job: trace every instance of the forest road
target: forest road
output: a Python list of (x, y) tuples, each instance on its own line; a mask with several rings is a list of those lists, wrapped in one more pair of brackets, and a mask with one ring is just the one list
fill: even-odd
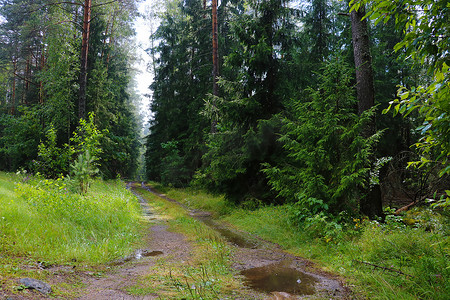
[[(350, 299), (350, 290), (346, 288), (338, 277), (320, 270), (312, 262), (285, 252), (278, 245), (264, 241), (247, 233), (236, 231), (227, 225), (212, 219), (209, 213), (196, 210), (188, 210), (190, 215), (218, 231), (228, 241), (231, 250), (232, 266), (240, 276), (247, 279), (246, 287), (235, 293), (233, 297), (226, 296), (222, 299)], [(182, 267), (188, 265), (195, 245), (187, 240), (185, 236), (176, 232), (169, 231), (163, 215), (159, 215), (152, 211), (144, 197), (130, 184), (131, 191), (139, 198), (144, 214), (152, 220), (146, 241), (146, 250), (138, 251), (132, 256), (113, 262), (108, 270), (100, 276), (93, 274), (85, 274), (82, 280), (84, 288), (80, 289), (78, 299), (103, 299), (108, 300), (131, 299), (167, 299), (167, 294), (159, 294), (157, 289), (141, 289), (141, 292), (132, 292), (134, 287), (142, 285), (143, 281), (147, 281), (147, 285), (152, 272), (152, 268), (159, 267), (156, 261), (163, 259), (165, 264)], [(175, 202), (187, 210), (185, 206), (152, 190), (148, 186), (142, 185), (143, 188), (168, 201)]]

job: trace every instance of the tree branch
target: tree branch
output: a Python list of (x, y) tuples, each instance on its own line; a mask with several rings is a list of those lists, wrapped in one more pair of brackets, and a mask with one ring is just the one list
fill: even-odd
[(20, 75), (15, 72), (14, 71), (14, 76), (20, 79), (32, 84), (36, 86), (40, 86), (36, 83), (31, 81)]
[(374, 264), (362, 261), (357, 260), (353, 260), (353, 261), (358, 263), (367, 265), (371, 266), (375, 268), (379, 268), (388, 271), (393, 272), (409, 277), (413, 278), (414, 276), (404, 273), (402, 271), (386, 267), (381, 266)]

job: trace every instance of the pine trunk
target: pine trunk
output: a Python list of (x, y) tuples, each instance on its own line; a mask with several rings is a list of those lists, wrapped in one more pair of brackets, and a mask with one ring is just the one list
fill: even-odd
[(91, 0), (85, 0), (84, 9), (83, 23), (82, 42), (81, 57), (80, 78), (79, 83), (80, 81), (79, 100), (79, 113), (77, 117), (85, 119), (86, 111), (86, 98), (87, 76), (87, 67), (88, 53), (90, 24), (91, 4)]
[[(218, 85), (217, 83), (219, 71), (218, 62), (218, 32), (217, 25), (218, 27), (217, 20), (217, 0), (212, 0), (212, 32), (213, 60), (213, 96), (216, 97), (219, 95)], [(211, 132), (214, 133), (216, 132), (217, 120), (213, 119), (211, 125)], [(213, 105), (215, 108), (216, 104), (215, 98), (213, 101)]]

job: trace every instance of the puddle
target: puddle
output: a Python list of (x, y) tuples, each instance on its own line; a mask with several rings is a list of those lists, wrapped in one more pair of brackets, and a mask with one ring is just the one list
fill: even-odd
[(136, 250), (135, 257), (137, 259), (141, 259), (143, 257), (156, 256), (161, 255), (164, 253), (161, 251), (154, 251), (142, 250), (138, 250), (137, 252)]
[(260, 267), (254, 268), (241, 271), (241, 275), (244, 275), (246, 279), (246, 285), (251, 288), (260, 291), (269, 293), (278, 291), (279, 292), (284, 292), (295, 295), (313, 295), (315, 292), (314, 286), (317, 281), (315, 277), (291, 268), (285, 266), (285, 263), (278, 263)]
[(137, 250), (136, 250), (134, 254), (112, 262), (110, 264), (114, 266), (118, 266), (134, 260), (139, 260), (143, 258), (143, 257), (156, 256), (161, 255), (164, 253), (161, 251), (152, 251), (139, 249)]
[(249, 239), (240, 234), (235, 232), (220, 225), (212, 220), (210, 216), (195, 216), (195, 218), (220, 233), (222, 237), (226, 239), (229, 242), (239, 247), (244, 248), (256, 248), (258, 244), (257, 242)]

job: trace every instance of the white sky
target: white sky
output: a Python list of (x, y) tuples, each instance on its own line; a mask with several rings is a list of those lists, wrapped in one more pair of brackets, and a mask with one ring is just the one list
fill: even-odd
[[(149, 20), (146, 20), (142, 17), (138, 17), (133, 24), (136, 31), (137, 55), (141, 58), (136, 60), (135, 68), (140, 71), (136, 73), (135, 78), (137, 85), (137, 91), (141, 96), (141, 106), (140, 110), (145, 116), (145, 122), (146, 124), (150, 116), (149, 105), (149, 98), (144, 96), (146, 94), (151, 94), (149, 87), (153, 80), (153, 74), (146, 68), (150, 62), (150, 57), (144, 50), (150, 48), (150, 37), (151, 33), (150, 31)], [(150, 7), (152, 0), (144, 0), (137, 5), (140, 13), (145, 16)]]

